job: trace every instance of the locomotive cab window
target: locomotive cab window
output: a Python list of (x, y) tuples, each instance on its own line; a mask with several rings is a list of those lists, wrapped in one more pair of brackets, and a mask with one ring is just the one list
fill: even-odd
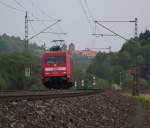
[(65, 64), (65, 57), (63, 56), (50, 56), (45, 60), (45, 64)]

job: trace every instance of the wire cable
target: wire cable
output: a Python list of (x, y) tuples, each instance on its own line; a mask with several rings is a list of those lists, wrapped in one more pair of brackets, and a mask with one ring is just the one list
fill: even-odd
[[(30, 14), (37, 20), (39, 20), (39, 18), (34, 15), (33, 14), (32, 12), (28, 11), (28, 9), (24, 7), (21, 3), (16, 0), (13, 0), (14, 2), (26, 11)], [(42, 21), (40, 21), (43, 26), (46, 27), (46, 24)]]
[[(92, 13), (89, 7), (88, 2), (87, 0), (84, 0), (85, 5), (87, 9), (87, 11), (89, 15), (89, 20), (91, 21), (92, 19), (92, 24), (94, 22), (94, 18)], [(94, 32), (95, 31), (95, 27), (92, 26), (92, 31)]]
[(82, 0), (79, 0), (79, 1), (81, 8), (83, 11), (88, 23), (89, 23), (91, 31), (92, 33), (92, 27), (93, 29), (92, 25), (91, 20), (90, 20), (86, 10), (83, 5)]
[[(40, 8), (37, 3), (36, 3), (32, 0), (31, 1), (33, 6), (37, 8), (41, 14), (42, 14), (49, 18), (50, 20), (55, 21), (57, 20), (55, 19), (47, 14), (48, 13), (44, 13), (46, 12)], [(63, 33), (61, 26), (58, 24), (57, 27), (59, 29), (60, 33), (62, 32)], [(59, 39), (62, 39), (60, 34), (56, 34)], [(43, 23), (44, 23), (44, 22), (43, 21)], [(54, 33), (55, 33), (55, 32), (54, 31)]]
[(48, 17), (49, 19), (54, 20), (56, 20), (54, 18), (46, 14), (45, 11), (43, 11), (33, 0), (29, 0), (33, 3), (33, 7), (34, 6), (40, 11), (38, 12), (42, 12), (40, 13)]
[[(37, 3), (36, 3), (32, 0), (31, 1), (35, 7), (39, 10), (40, 13), (46, 16), (51, 20), (56, 21), (56, 19), (55, 19), (51, 16), (49, 15), (43, 10), (39, 7)], [(57, 27), (59, 29), (59, 33), (62, 33), (64, 32), (60, 24), (58, 24)], [(61, 35), (59, 34), (58, 35), (56, 31), (57, 38), (58, 37), (60, 39), (62, 39)], [(54, 33), (55, 33), (55, 32), (54, 31)]]
[[(37, 33), (31, 22), (29, 22), (32, 30), (34, 32), (32, 33)], [(40, 40), (41, 42), (45, 42), (42, 40), (38, 37), (37, 36), (38, 40)]]
[(59, 20), (56, 21), (56, 22), (50, 25), (38, 33), (29, 38), (29, 40), (33, 39), (35, 37), (44, 32), (59, 22), (61, 21)]
[(25, 11), (14, 7), (8, 4), (1, 1), (0, 0), (0, 4), (5, 6), (11, 9), (16, 10), (16, 11), (25, 13)]
[[(92, 13), (89, 7), (88, 2), (87, 0), (84, 0), (84, 3), (87, 9), (87, 12), (89, 16), (89, 20), (93, 23), (94, 22), (94, 18)], [(91, 44), (92, 46), (95, 45), (96, 41), (96, 36), (92, 36), (91, 40)], [(91, 26), (92, 32), (92, 33), (96, 33), (96, 22), (95, 24), (93, 24), (92, 28)]]
[[(25, 10), (35, 18), (35, 19), (40, 21), (43, 26), (47, 28), (47, 27), (47, 26), (44, 22), (39, 20), (40, 19), (35, 16), (35, 14), (34, 16), (32, 12), (27, 11), (27, 10), (21, 3), (16, 0), (14, 0), (16, 3), (17, 4)], [(40, 10), (41, 11), (43, 12), (40, 12), (45, 14), (44, 11)], [(48, 27), (50, 29), (52, 28), (50, 27)], [(32, 3), (34, 4), (33, 0)], [(49, 18), (51, 17), (49, 16), (48, 16)], [(59, 35), (58, 36), (60, 39)], [(32, 38), (34, 38), (33, 36)], [(58, 20), (57, 19), (57, 21), (58, 21)], [(50, 26), (51, 26), (51, 25), (50, 24)], [(47, 30), (47, 29), (46, 28), (46, 30)]]
[(26, 11), (28, 10), (21, 4), (21, 3), (16, 0), (14, 0), (18, 5)]
[(92, 13), (89, 7), (87, 0), (84, 0), (86, 6), (90, 16), (91, 16), (91, 18), (94, 22), (94, 18)]
[(101, 24), (97, 21), (94, 22), (96, 23), (100, 26), (109, 31), (117, 36), (118, 36), (128, 42), (129, 40), (124, 37), (121, 35), (117, 33), (105, 26)]

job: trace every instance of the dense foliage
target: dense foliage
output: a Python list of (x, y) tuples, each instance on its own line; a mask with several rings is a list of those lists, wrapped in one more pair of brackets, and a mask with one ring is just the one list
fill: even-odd
[[(140, 34), (138, 38), (132, 39), (124, 44), (119, 52), (115, 52), (107, 53), (99, 52), (95, 58), (91, 59), (84, 57), (72, 56), (72, 72), (73, 80), (77, 81), (81, 86), (81, 80), (85, 80), (86, 87), (90, 88), (92, 87), (93, 77), (94, 75), (96, 78), (96, 87), (100, 88), (109, 87), (112, 85), (120, 85), (123, 87), (130, 87), (133, 83), (133, 77), (129, 74), (129, 70), (133, 66), (138, 65), (139, 71), (139, 80), (141, 85), (146, 86), (150, 86), (150, 31), (146, 30), (145, 32)], [(39, 46), (34, 43), (29, 45), (29, 50), (25, 52), (24, 44), (24, 40), (22, 40), (18, 37), (11, 37), (5, 34), (0, 37), (0, 89), (35, 89), (44, 87), (41, 83), (39, 73), (40, 69), (39, 62), (40, 56), (43, 51), (43, 46)], [(30, 65), (31, 71), (31, 77), (26, 79), (25, 74), (25, 67)], [(66, 46), (63, 47), (66, 49)]]
[[(5, 54), (5, 56), (1, 56), (0, 59), (0, 89), (14, 89), (12, 90), (20, 89), (18, 90), (25, 89), (33, 89), (33, 87), (40, 88), (39, 70), (40, 69), (39, 64), (38, 58), (33, 57), (30, 53), (23, 53), (15, 52), (11, 54)], [(26, 77), (25, 74), (25, 69), (26, 67), (30, 67), (31, 72), (30, 70), (31, 77)]]
[(96, 57), (92, 63), (89, 67), (87, 71), (88, 74), (92, 74), (98, 77), (106, 80), (111, 81), (111, 83), (121, 84), (124, 86), (123, 87), (132, 85), (133, 83), (132, 76), (130, 75), (128, 71), (134, 66), (136, 65), (138, 66), (139, 74), (139, 80), (141, 85), (147, 85), (147, 87), (150, 83), (150, 31), (146, 30), (145, 32), (140, 34), (139, 38), (133, 39), (132, 39), (124, 44), (120, 51), (115, 53), (105, 53), (99, 52)]
[[(20, 89), (18, 90), (25, 89), (35, 89), (43, 87), (41, 85), (39, 73), (40, 68), (39, 63), (40, 54), (42, 53), (42, 47), (40, 47), (35, 44), (30, 44), (29, 46), (29, 50), (25, 50), (24, 45), (24, 40), (22, 40), (18, 37), (11, 37), (5, 34), (1, 36), (0, 37), (0, 89), (6, 90), (9, 89), (14, 89), (12, 90)], [(26, 67), (30, 67), (30, 69), (31, 77), (29, 78), (25, 77), (25, 69)]]
[[(5, 55), (7, 53), (19, 52), (23, 52), (25, 48), (25, 41), (20, 39), (21, 38), (12, 36), (11, 37), (5, 34), (4, 33), (1, 37), (0, 35), (0, 54), (3, 55), (3, 54)], [(39, 46), (35, 43), (30, 43), (29, 47), (29, 51), (33, 54), (38, 57), (40, 56), (44, 49), (44, 46)]]

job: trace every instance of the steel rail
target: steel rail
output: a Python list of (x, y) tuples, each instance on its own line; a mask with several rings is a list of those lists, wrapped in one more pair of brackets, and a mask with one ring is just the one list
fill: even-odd
[(1, 90), (0, 94), (0, 100), (14, 101), (19, 100), (40, 100), (47, 99), (62, 98), (74, 97), (83, 96), (95, 94), (103, 92), (102, 90), (93, 89), (91, 90), (86, 90), (83, 89), (79, 90), (61, 90), (57, 91), (59, 90), (47, 91), (19, 91), (21, 92), (13, 91), (15, 92), (11, 91), (6, 91), (2, 92)]

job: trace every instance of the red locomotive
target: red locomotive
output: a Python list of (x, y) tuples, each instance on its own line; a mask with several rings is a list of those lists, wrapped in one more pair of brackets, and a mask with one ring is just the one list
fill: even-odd
[(71, 62), (70, 55), (65, 51), (64, 50), (60, 50), (59, 46), (54, 46), (56, 47), (51, 48), (51, 50), (44, 53), (41, 58), (41, 74), (42, 82), (46, 87), (50, 89), (52, 88), (57, 89), (64, 88), (68, 88), (72, 86), (73, 86), (73, 82), (71, 82)]

